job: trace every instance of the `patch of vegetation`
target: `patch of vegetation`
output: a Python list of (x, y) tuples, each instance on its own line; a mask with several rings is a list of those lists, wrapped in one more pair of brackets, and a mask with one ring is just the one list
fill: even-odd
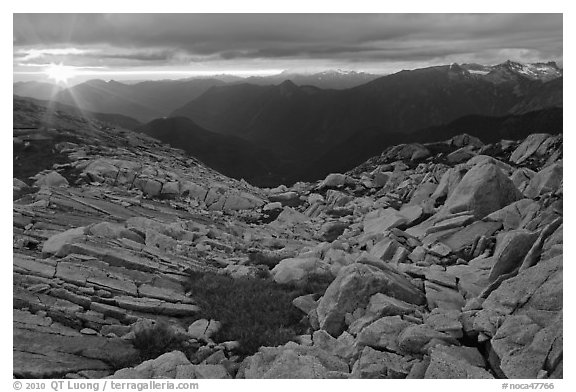
[(234, 340), (239, 341), (241, 346), (237, 352), (242, 355), (249, 355), (254, 353), (262, 346), (278, 346), (286, 343), (298, 335), (305, 333), (307, 325), (301, 321), (304, 316), (301, 311), (292, 305), (292, 301), (295, 297), (325, 289), (330, 282), (313, 279), (304, 287), (282, 286), (270, 280), (243, 278), (233, 278), (228, 276), (209, 273), (193, 273), (190, 278), (185, 288), (197, 302), (201, 309), (200, 318), (219, 320), (222, 324), (222, 328), (213, 338), (218, 342)]
[(153, 324), (147, 325), (137, 329), (133, 340), (133, 344), (136, 349), (140, 351), (140, 355), (142, 360), (154, 359), (163, 354), (175, 350), (185, 351), (185, 347), (183, 345), (185, 337), (176, 333), (175, 329), (173, 328), (167, 323), (163, 321), (159, 321)]

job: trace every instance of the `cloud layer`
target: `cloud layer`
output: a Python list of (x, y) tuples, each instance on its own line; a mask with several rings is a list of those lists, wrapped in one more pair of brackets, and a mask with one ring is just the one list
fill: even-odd
[(562, 14), (249, 14), (14, 14), (14, 60), (15, 72), (37, 64), (64, 62), (69, 65), (87, 67), (106, 67), (110, 69), (187, 69), (249, 69), (278, 68), (283, 69), (342, 68), (389, 71), (450, 62), (477, 62), (491, 64), (510, 59), (527, 62), (555, 60), (562, 61)]

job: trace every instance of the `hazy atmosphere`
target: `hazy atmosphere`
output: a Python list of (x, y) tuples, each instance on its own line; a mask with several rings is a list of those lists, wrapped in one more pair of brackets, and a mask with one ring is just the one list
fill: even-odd
[(562, 14), (474, 14), (318, 14), (43, 14), (14, 14), (14, 47), (13, 58), (15, 81), (46, 79), (46, 70), (51, 64), (64, 65), (72, 83), (92, 78), (115, 79), (156, 79), (227, 73), (242, 75), (263, 75), (283, 72), (314, 72), (329, 69), (344, 69), (383, 74), (433, 65), (470, 62), (495, 65), (508, 59), (521, 62), (556, 61), (562, 64)]

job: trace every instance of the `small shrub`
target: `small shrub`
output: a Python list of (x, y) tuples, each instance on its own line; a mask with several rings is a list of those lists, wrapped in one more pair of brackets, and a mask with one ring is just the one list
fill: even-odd
[(304, 333), (306, 327), (301, 321), (303, 314), (292, 305), (292, 300), (303, 293), (301, 289), (280, 286), (269, 280), (244, 278), (234, 278), (223, 275), (194, 273), (189, 280), (186, 288), (197, 302), (201, 309), (200, 317), (207, 319), (214, 319), (222, 322), (222, 328), (213, 338), (219, 342), (234, 340), (239, 341), (241, 346), (237, 353), (244, 355), (254, 354), (261, 346), (276, 346), (286, 343), (298, 335)]
[(176, 334), (174, 329), (170, 325), (165, 322), (159, 321), (159, 322), (142, 325), (138, 328), (135, 329), (135, 336), (133, 342), (135, 348), (139, 350), (142, 360), (154, 359), (163, 354), (175, 350), (182, 350), (183, 337)]

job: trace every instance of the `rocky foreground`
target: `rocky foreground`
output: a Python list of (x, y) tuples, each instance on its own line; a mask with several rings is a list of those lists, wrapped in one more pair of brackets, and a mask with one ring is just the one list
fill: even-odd
[[(65, 118), (67, 128), (44, 128), (25, 107), (15, 119), (14, 144), (24, 151), (49, 143), (57, 160), (32, 178), (14, 178), (13, 329), (14, 377), (125, 378), (562, 378), (562, 202), (562, 135), (534, 134), (523, 140), (486, 145), (464, 134), (442, 143), (393, 146), (347, 174), (331, 174), (324, 181), (263, 190), (223, 176), (177, 150), (140, 134)], [(216, 342), (210, 337), (219, 329), (219, 321), (198, 319), (200, 306), (184, 285), (192, 272), (222, 273), (236, 278), (265, 276), (281, 285), (304, 285), (319, 278), (330, 283), (322, 295), (307, 294), (292, 301), (309, 323), (309, 332), (280, 347), (262, 347), (254, 355), (236, 356), (238, 341)], [(134, 340), (139, 331), (162, 321), (196, 350), (193, 356), (175, 350), (144, 362)]]

